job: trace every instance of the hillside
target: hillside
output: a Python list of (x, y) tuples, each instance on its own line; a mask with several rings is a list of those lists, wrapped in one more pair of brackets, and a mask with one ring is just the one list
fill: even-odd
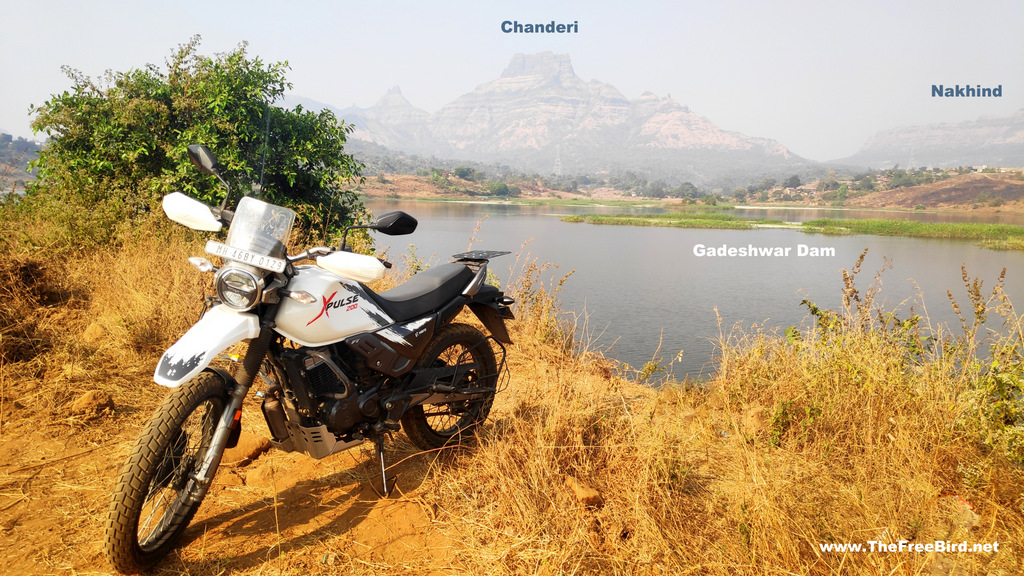
[(890, 168), (896, 165), (907, 167), (938, 166), (965, 166), (984, 165), (1020, 167), (1024, 161), (1024, 108), (1007, 117), (983, 117), (972, 121), (903, 126), (881, 131), (869, 139), (855, 155), (834, 162), (856, 166), (869, 166), (875, 168)]
[(865, 207), (888, 207), (911, 208), (922, 206), (931, 209), (985, 207), (997, 207), (1004, 210), (1020, 211), (1024, 210), (1024, 203), (1020, 202), (1024, 197), (1024, 181), (1018, 173), (973, 173), (954, 176), (948, 179), (917, 186), (873, 192), (863, 196), (848, 199), (845, 205)]
[(13, 138), (10, 134), (0, 133), (0, 192), (9, 191), (13, 187), (19, 187), (18, 183), (32, 180), (36, 177), (27, 171), (29, 162), (35, 160), (41, 147), (34, 142), (20, 138)]

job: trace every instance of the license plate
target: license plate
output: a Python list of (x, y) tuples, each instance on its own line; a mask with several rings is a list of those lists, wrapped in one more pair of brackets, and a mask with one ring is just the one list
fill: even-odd
[(213, 241), (208, 241), (205, 248), (207, 253), (275, 272), (283, 272), (286, 266), (286, 261), (284, 260), (229, 246)]

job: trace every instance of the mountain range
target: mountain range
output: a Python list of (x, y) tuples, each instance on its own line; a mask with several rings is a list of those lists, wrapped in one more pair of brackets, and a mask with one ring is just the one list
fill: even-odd
[(1024, 108), (1009, 117), (982, 117), (974, 121), (904, 126), (878, 132), (865, 143), (857, 153), (850, 157), (836, 161), (846, 164), (876, 168), (888, 168), (898, 164), (903, 167), (949, 167), (982, 165), (1016, 167), (1024, 166)]
[[(648, 92), (635, 99), (627, 99), (614, 85), (595, 80), (585, 81), (575, 74), (568, 54), (541, 53), (515, 55), (498, 78), (484, 83), (432, 113), (411, 105), (396, 85), (371, 107), (340, 108), (294, 96), (286, 97), (285, 106), (300, 104), (312, 110), (327, 108), (355, 127), (352, 144), (365, 143), (374, 151), (388, 150), (430, 158), (468, 161), (502, 166), (545, 175), (568, 175), (631, 172), (673, 184), (686, 181), (702, 186), (739, 186), (767, 176), (784, 177), (795, 174), (810, 177), (820, 174), (829, 166), (799, 157), (777, 141), (726, 130), (669, 97), (660, 97)], [(918, 165), (1019, 164), (1024, 145), (1024, 110), (1011, 119), (983, 119), (974, 123), (902, 128), (878, 133), (853, 157), (834, 162), (841, 165), (888, 167), (915, 158)]]
[(720, 181), (724, 178), (743, 180), (768, 173), (791, 174), (812, 168), (815, 164), (791, 153), (785, 146), (771, 139), (750, 137), (723, 129), (674, 100), (647, 93), (631, 101), (611, 84), (580, 79), (574, 72), (568, 55), (547, 53), (515, 55), (499, 77), (450, 102), (433, 114), (412, 105), (395, 86), (370, 108), (353, 107), (340, 109), (306, 99), (288, 97), (287, 105), (301, 104), (309, 109), (329, 108), (356, 128), (352, 137), (394, 150), (423, 156), (498, 164), (543, 174), (574, 174), (630, 171), (670, 182), (691, 181), (700, 185)]

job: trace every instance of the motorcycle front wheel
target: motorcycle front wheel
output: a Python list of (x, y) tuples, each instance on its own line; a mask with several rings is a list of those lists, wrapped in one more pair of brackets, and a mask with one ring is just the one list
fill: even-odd
[(209, 449), (214, 433), (228, 403), (228, 395), (224, 380), (214, 373), (202, 372), (190, 381), (173, 390), (147, 424), (119, 475), (108, 511), (105, 535), (106, 555), (111, 565), (121, 573), (138, 573), (154, 565), (170, 551), (197, 511), (201, 501), (195, 501), (196, 483), (191, 477), (200, 467)]
[(460, 390), (470, 390), (474, 388), (490, 388), (491, 391), (482, 393), (479, 397), (469, 400), (413, 407), (401, 419), (403, 429), (413, 444), (424, 451), (458, 443), (471, 436), (476, 427), (488, 417), (495, 395), (494, 389), (497, 381), (497, 369), (494, 353), (489, 342), (479, 330), (466, 324), (452, 324), (442, 328), (434, 335), (417, 364), (421, 368), (450, 368), (453, 375), (439, 382)]

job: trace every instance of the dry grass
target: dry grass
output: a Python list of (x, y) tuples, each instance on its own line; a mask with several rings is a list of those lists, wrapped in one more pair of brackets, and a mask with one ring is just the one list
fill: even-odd
[[(507, 406), (475, 451), (457, 470), (440, 473), (429, 495), (445, 513), (444, 519), (464, 547), (459, 556), (473, 574), (601, 573), (616, 574), (756, 574), (939, 573), (1018, 574), (1023, 568), (1019, 543), (1024, 541), (1024, 473), (997, 452), (986, 449), (962, 422), (972, 388), (960, 358), (947, 347), (924, 359), (910, 352), (904, 334), (864, 319), (873, 313), (870, 290), (834, 319), (840, 323), (827, 334), (817, 327), (796, 339), (760, 329), (732, 331), (721, 336), (718, 376), (701, 387), (667, 386), (655, 391), (615, 378), (599, 361), (529, 337), (513, 352), (514, 388), (506, 397)], [(821, 551), (820, 544), (875, 542), (1000, 542), (999, 554), (845, 554)], [(580, 482), (598, 490), (604, 503), (596, 506), (583, 503), (569, 487)], [(525, 306), (526, 326), (538, 321), (536, 310)], [(970, 503), (977, 518), (961, 502)]]
[[(297, 466), (291, 455), (268, 455), (247, 471), (247, 485), (214, 494), (212, 528), (221, 516), (248, 527), (252, 534), (226, 550), (215, 543), (229, 532), (200, 533), (160, 569), (166, 574), (449, 574), (1024, 574), (1024, 474), (962, 423), (976, 383), (954, 341), (930, 356), (909, 353), (904, 332), (863, 321), (860, 302), (834, 316), (836, 329), (816, 327), (795, 337), (755, 328), (722, 331), (716, 377), (703, 385), (643, 387), (615, 372), (612, 363), (579, 346), (575, 327), (561, 320), (557, 299), (559, 277), (523, 256), (511, 292), (518, 300), (509, 357), (511, 377), (475, 447), (416, 456), (401, 440), (394, 449), (407, 483), (399, 500), (379, 502), (349, 495), (338, 486), (372, 475), (372, 469), (357, 452), (325, 459), (309, 478), (269, 496), (256, 487), (256, 475)], [(149, 379), (158, 354), (196, 319), (207, 280), (184, 260), (201, 252), (201, 244), (188, 233), (137, 234), (119, 253), (85, 252), (61, 260), (8, 245), (0, 265), (0, 445), (10, 465), (0, 470), (0, 537), (29, 525), (39, 541), (30, 557), (51, 573), (105, 571), (98, 540), (110, 482), (124, 454), (161, 392)], [(818, 544), (912, 541), (1000, 542), (999, 553), (823, 553)], [(414, 516), (403, 554), (360, 554), (360, 540), (373, 522), (383, 525)], [(96, 388), (112, 394), (118, 409), (100, 421), (69, 417), (66, 408), (79, 394)], [(299, 515), (318, 527), (296, 537)], [(39, 517), (31, 522), (22, 509), (31, 502)], [(584, 486), (597, 491), (586, 500), (576, 492)], [(237, 494), (239, 505), (224, 504), (225, 495)], [(959, 499), (974, 505), (972, 517)]]

